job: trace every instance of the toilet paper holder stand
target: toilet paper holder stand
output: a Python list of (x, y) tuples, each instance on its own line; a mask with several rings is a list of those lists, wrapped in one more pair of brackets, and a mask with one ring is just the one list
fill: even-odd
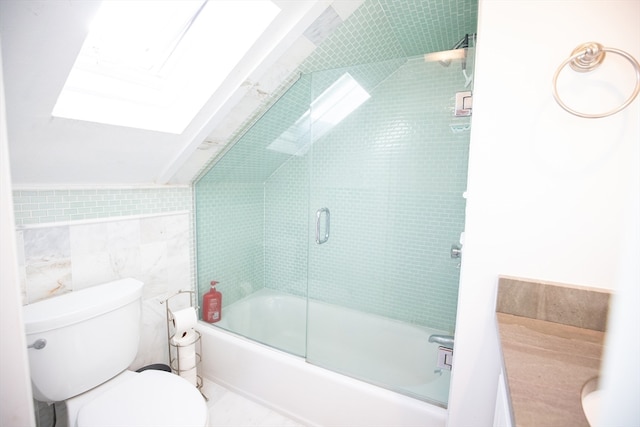
[(195, 346), (195, 355), (196, 387), (208, 402), (208, 398), (202, 392), (203, 381), (202, 377), (199, 373), (202, 359), (202, 350), (201, 333), (194, 329), (194, 339), (183, 343), (175, 341), (176, 331), (173, 322), (174, 317), (171, 305), (171, 300), (184, 294), (190, 294), (189, 298), (190, 306), (194, 308), (197, 314), (198, 307), (192, 304), (195, 295), (195, 291), (180, 290), (163, 301), (166, 309), (167, 331), (167, 338), (169, 354), (169, 365), (172, 372), (180, 376), (186, 376), (187, 372), (194, 367), (185, 366), (181, 361), (181, 349), (193, 345)]

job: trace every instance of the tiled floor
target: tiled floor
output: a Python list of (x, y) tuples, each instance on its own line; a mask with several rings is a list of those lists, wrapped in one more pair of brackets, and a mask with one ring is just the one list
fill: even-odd
[[(217, 384), (205, 379), (202, 391), (204, 395), (208, 397), (209, 419), (209, 427), (303, 427), (304, 425), (299, 423), (233, 392)], [(48, 427), (53, 425), (53, 407), (35, 402), (37, 406), (37, 427)], [(66, 418), (66, 411), (63, 404), (56, 404), (57, 414), (57, 422), (55, 427), (67, 427)]]

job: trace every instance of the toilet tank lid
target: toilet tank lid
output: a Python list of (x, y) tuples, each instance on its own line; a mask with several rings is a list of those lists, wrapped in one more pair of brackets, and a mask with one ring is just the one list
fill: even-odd
[(38, 333), (63, 327), (109, 312), (128, 304), (141, 297), (143, 284), (141, 281), (131, 278), (123, 279), (67, 293), (63, 295), (36, 302), (23, 307), (23, 315), (26, 334)]

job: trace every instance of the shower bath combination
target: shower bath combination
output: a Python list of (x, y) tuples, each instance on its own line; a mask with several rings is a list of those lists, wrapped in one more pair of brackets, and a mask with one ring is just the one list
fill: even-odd
[[(245, 340), (240, 346), (253, 354), (263, 354), (262, 344), (287, 352), (303, 362), (292, 369), (326, 370), (369, 383), (372, 397), (385, 388), (430, 408), (447, 406), (459, 277), (458, 260), (449, 257), (451, 242), (458, 242), (463, 231), (469, 132), (453, 132), (450, 127), (452, 94), (466, 90), (456, 67), (444, 67), (424, 55), (303, 74), (195, 184), (198, 282), (201, 299), (212, 279), (219, 280), (218, 289), (224, 296), (222, 319), (210, 332), (202, 332), (205, 348), (209, 335), (219, 346), (234, 340), (218, 333), (222, 329), (255, 341), (250, 347)], [(475, 35), (466, 35), (455, 51), (464, 52), (463, 68), (473, 61)], [(227, 375), (223, 353), (213, 351), (217, 358), (210, 375)], [(398, 350), (402, 356), (374, 357)], [(355, 97), (344, 93), (357, 94), (358, 103), (344, 103)]]

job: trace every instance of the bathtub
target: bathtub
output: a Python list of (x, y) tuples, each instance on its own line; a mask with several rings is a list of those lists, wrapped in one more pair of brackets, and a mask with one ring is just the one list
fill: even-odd
[[(436, 370), (438, 345), (427, 342), (431, 333), (443, 333), (316, 301), (309, 301), (309, 340), (305, 347), (307, 299), (264, 289), (224, 308), (223, 317), (216, 328), (201, 321), (197, 327), (202, 336), (202, 373), (205, 377), (308, 425), (390, 426), (446, 426), (447, 410), (437, 405), (447, 401), (450, 372)], [(392, 385), (399, 393), (376, 385)], [(368, 378), (366, 382), (350, 377)], [(304, 358), (306, 347), (309, 355)], [(242, 337), (251, 336), (253, 341)]]

